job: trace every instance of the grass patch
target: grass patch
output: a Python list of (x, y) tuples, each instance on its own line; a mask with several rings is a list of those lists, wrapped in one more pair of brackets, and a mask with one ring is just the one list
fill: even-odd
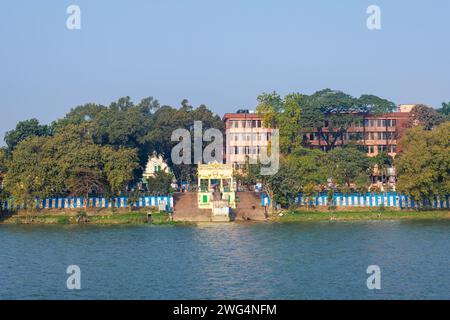
[(151, 223), (156, 225), (175, 224), (179, 224), (182, 222), (176, 222), (170, 221), (169, 214), (152, 211), (152, 221), (147, 221), (147, 212), (128, 211), (116, 212), (109, 212), (105, 211), (97, 212), (91, 212), (61, 211), (59, 212), (41, 212), (30, 214), (24, 214), (26, 213), (12, 215), (1, 222), (5, 224), (58, 224), (62, 225), (73, 224), (104, 225), (117, 225), (130, 224), (135, 225)]
[(299, 209), (283, 212), (282, 215), (272, 215), (271, 220), (279, 222), (313, 221), (343, 221), (366, 220), (392, 220), (415, 219), (450, 219), (450, 212), (446, 210), (418, 211), (406, 210), (389, 210), (385, 209), (381, 210), (366, 210), (330, 211), (308, 210)]

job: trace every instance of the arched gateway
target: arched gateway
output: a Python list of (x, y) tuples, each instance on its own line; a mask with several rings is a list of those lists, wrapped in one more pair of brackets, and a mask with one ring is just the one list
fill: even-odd
[(233, 175), (233, 168), (231, 164), (222, 164), (215, 162), (217, 163), (201, 164), (198, 165), (198, 185), (199, 189), (197, 195), (197, 204), (199, 209), (208, 209), (212, 210), (212, 221), (228, 221), (230, 218), (230, 209), (236, 208), (236, 181)]

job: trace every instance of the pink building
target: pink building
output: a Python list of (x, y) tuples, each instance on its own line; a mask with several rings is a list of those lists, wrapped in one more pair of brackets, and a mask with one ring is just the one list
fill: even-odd
[(225, 159), (226, 163), (233, 164), (235, 168), (239, 168), (240, 165), (245, 163), (247, 159), (252, 159), (257, 160), (261, 153), (261, 149), (267, 148), (268, 145), (271, 138), (271, 128), (265, 128), (262, 119), (257, 113), (246, 110), (241, 110), (236, 113), (228, 113), (224, 115), (223, 119), (225, 123), (226, 133), (226, 142)]

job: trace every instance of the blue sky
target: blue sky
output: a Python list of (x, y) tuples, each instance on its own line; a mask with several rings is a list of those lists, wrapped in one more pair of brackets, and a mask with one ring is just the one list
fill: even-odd
[[(282, 94), (293, 92), (309, 93), (328, 87), (357, 95), (370, 92), (398, 103), (424, 103), (437, 107), (444, 101), (450, 101), (450, 5), (449, 0), (416, 1), (347, 0), (343, 1), (321, 0), (312, 1), (290, 0), (196, 0), (96, 1), (74, 0), (10, 1), (2, 0), (0, 8), (0, 135), (14, 127), (17, 121), (35, 117), (45, 123), (64, 116), (72, 107), (89, 102), (106, 104), (128, 94), (136, 101), (151, 95), (164, 104), (177, 106), (186, 97), (194, 106), (204, 103), (219, 115), (240, 108), (254, 108), (258, 93), (276, 90)], [(382, 17), (382, 31), (369, 31), (366, 27), (366, 8), (372, 4), (380, 5)], [(80, 5), (82, 30), (69, 31), (66, 27), (66, 8), (71, 4)]]

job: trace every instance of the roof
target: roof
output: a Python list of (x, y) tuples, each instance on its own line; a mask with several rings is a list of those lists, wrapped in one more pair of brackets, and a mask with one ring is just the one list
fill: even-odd
[(229, 120), (233, 120), (235, 119), (240, 120), (244, 119), (257, 120), (262, 120), (262, 117), (257, 113), (226, 113), (223, 118), (224, 121)]

